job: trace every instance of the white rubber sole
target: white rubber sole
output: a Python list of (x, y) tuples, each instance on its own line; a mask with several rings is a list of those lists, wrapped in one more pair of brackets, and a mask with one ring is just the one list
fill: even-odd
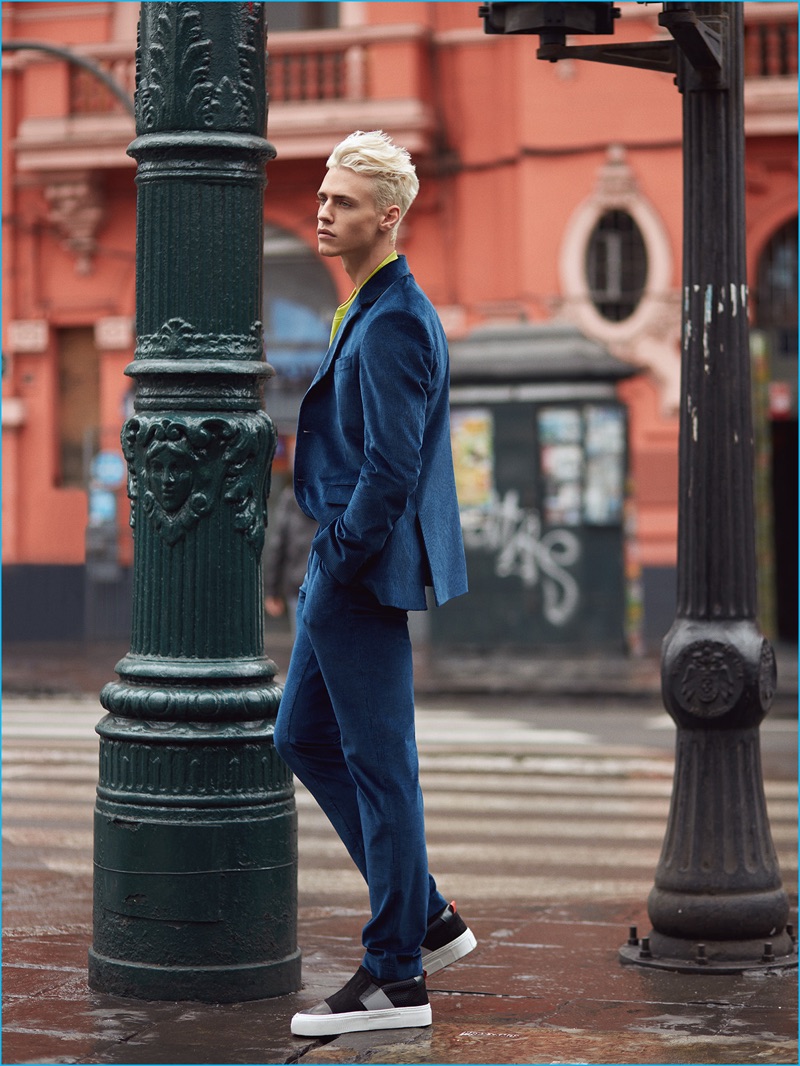
[(318, 1015), (299, 1013), (294, 1015), (291, 1022), (291, 1031), (293, 1035), (309, 1037), (319, 1037), (354, 1032), (413, 1027), (423, 1027), (432, 1025), (432, 1014), (430, 1004), (416, 1006), (358, 1011), (335, 1014)]
[(427, 954), (423, 953), (422, 958), (422, 964), (426, 975), (430, 976), (447, 966), (462, 959), (477, 946), (477, 941), (471, 930), (467, 929), (464, 933), (448, 944)]

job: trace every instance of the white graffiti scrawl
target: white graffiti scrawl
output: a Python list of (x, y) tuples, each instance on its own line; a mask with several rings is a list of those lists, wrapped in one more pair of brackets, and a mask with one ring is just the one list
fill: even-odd
[(518, 576), (527, 587), (535, 586), (541, 582), (543, 615), (553, 626), (563, 626), (574, 616), (579, 602), (579, 585), (568, 569), (580, 559), (580, 543), (576, 535), (566, 528), (553, 529), (542, 535), (540, 514), (535, 510), (521, 508), (517, 490), (510, 490), (501, 499), (495, 492), (487, 505), (462, 510), (461, 519), (465, 545), (470, 548), (484, 550), (495, 554), (495, 572), (498, 577)]

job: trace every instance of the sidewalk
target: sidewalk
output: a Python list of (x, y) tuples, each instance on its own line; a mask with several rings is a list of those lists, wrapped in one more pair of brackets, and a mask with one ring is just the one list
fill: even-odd
[[(4, 811), (4, 1063), (226, 1064), (415, 1063), (433, 1064), (506, 1063), (797, 1063), (797, 969), (729, 976), (704, 972), (685, 975), (621, 964), (617, 955), (632, 925), (647, 936), (646, 897), (664, 823), (670, 756), (638, 731), (591, 757), (626, 766), (586, 792), (578, 775), (585, 745), (532, 741), (526, 750), (501, 737), (502, 714), (492, 714), (496, 752), (489, 756), (482, 740), (474, 746), (428, 748), (432, 827), (438, 848), (462, 874), (454, 893), (479, 943), (471, 956), (430, 979), (433, 1027), (311, 1040), (290, 1036), (291, 1015), (337, 990), (358, 966), (360, 930), (367, 918), (365, 890), (355, 875), (347, 881), (345, 852), (324, 852), (308, 805), (301, 812), (303, 890), (298, 915), (298, 941), (303, 954), (303, 988), (272, 1000), (223, 1005), (125, 1000), (89, 991), (86, 978), (87, 954), (92, 939), (91, 810), (96, 779), (95, 697), (127, 647), (21, 647), (6, 648), (3, 676), (9, 691), (87, 693), (85, 738), (63, 741), (43, 722), (7, 746), (9, 771), (3, 790), (12, 798)], [(642, 693), (657, 694), (658, 664), (638, 661), (623, 686), (620, 665), (582, 661), (537, 665), (542, 691), (576, 696), (567, 702), (551, 700), (553, 726), (578, 728), (575, 707), (584, 705), (582, 722), (615, 701), (639, 712)], [(541, 779), (543, 801), (516, 814), (520, 827), (554, 818), (562, 796), (586, 797), (574, 822), (607, 820), (590, 847), (602, 850), (606, 871), (592, 869), (590, 857), (568, 857), (568, 841), (546, 833), (533, 849), (515, 845), (518, 833), (500, 834), (510, 804), (531, 804), (533, 791), (520, 792), (519, 775)], [(480, 671), (475, 659), (451, 664), (451, 710), (425, 712), (448, 723), (461, 705), (453, 692), (486, 692), (480, 708), (494, 712), (493, 690), (535, 693), (533, 664), (515, 676), (497, 663)], [(774, 825), (796, 835), (796, 798), (789, 768), (772, 788), (782, 810)], [(425, 663), (417, 673), (420, 691), (448, 692)], [(475, 817), (462, 813), (467, 800), (477, 800), (486, 833), (481, 844)], [(289, 640), (267, 644), (282, 670)], [(34, 699), (26, 712), (36, 722), (36, 706), (49, 703), (60, 713), (61, 699)], [(626, 863), (644, 869), (631, 892)], [(603, 878), (621, 887), (599, 895), (594, 880)], [(79, 701), (64, 700), (64, 719), (72, 719)], [(504, 758), (510, 767), (508, 782), (496, 776)], [(595, 694), (581, 702), (575, 694), (579, 684)], [(449, 794), (441, 782), (446, 775), (454, 781)], [(473, 666), (484, 688), (469, 678)]]
[(5, 1027), (3, 1063), (192, 1063), (196, 1064), (361, 1063), (797, 1063), (796, 970), (738, 976), (684, 975), (620, 965), (616, 953), (631, 923), (647, 929), (643, 914), (628, 907), (591, 903), (505, 906), (481, 900), (467, 917), (480, 943), (470, 957), (431, 978), (429, 990), (435, 1024), (429, 1028), (346, 1035), (325, 1041), (291, 1037), (289, 1029), (291, 1014), (337, 990), (357, 967), (363, 900), (350, 899), (335, 907), (307, 898), (299, 912), (299, 934), (303, 955), (303, 990), (271, 1000), (227, 1005), (139, 1002), (88, 992), (85, 971), (90, 935), (91, 885), (86, 881), (77, 893), (65, 897), (56, 872), (27, 884), (15, 884), (5, 898), (6, 909), (36, 908), (42, 925), (25, 935), (7, 937), (4, 962), (25, 967), (5, 982)]

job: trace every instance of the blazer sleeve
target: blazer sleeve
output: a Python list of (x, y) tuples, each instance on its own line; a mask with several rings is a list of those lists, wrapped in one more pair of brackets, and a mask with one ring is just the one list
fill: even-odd
[(344, 585), (352, 582), (360, 569), (379, 553), (416, 489), (421, 470), (421, 451), (426, 421), (426, 406), (435, 364), (433, 342), (425, 323), (410, 310), (397, 309), (376, 316), (363, 335), (360, 348), (358, 381), (364, 428), (364, 460), (355, 489), (344, 512), (315, 536), (313, 547), (332, 575)]

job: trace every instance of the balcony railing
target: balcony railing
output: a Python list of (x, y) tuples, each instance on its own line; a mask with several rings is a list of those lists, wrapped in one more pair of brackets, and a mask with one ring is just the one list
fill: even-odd
[[(404, 26), (280, 33), (270, 38), (268, 50), (268, 90), (271, 103), (311, 103), (342, 100), (357, 101), (366, 99), (368, 91), (367, 79), (368, 65), (382, 46), (403, 45), (419, 45), (427, 35), (422, 27)], [(71, 67), (69, 79), (69, 113), (73, 115), (110, 113), (123, 110), (111, 93), (87, 71), (78, 67)], [(90, 57), (133, 95), (135, 84), (134, 59), (128, 48), (120, 44), (97, 45), (75, 50)]]
[[(412, 152), (429, 153), (437, 117), (430, 96), (430, 31), (418, 25), (398, 25), (277, 33), (268, 42), (268, 87), (271, 105), (269, 136), (280, 143), (281, 158), (318, 158), (328, 152), (333, 138), (342, 138), (356, 128), (390, 127)], [(130, 164), (125, 152), (133, 131), (131, 117), (124, 107), (91, 72), (36, 50), (3, 52), (3, 71), (24, 78), (41, 64), (62, 63), (48, 98), (52, 113), (26, 116), (19, 124), (14, 144), (17, 168), (28, 171), (101, 169)], [(135, 59), (129, 42), (74, 46), (73, 51), (106, 71), (132, 99), (135, 85)], [(42, 81), (35, 77), (30, 82), (40, 88)]]
[[(277, 33), (269, 39), (268, 86), (271, 103), (313, 103), (331, 101), (361, 101), (369, 98), (369, 72), (380, 59), (379, 50), (385, 46), (423, 44), (427, 32), (417, 25)], [(754, 17), (745, 24), (745, 75), (747, 79), (788, 78), (797, 76), (797, 20), (776, 14), (770, 18)], [(86, 70), (73, 65), (70, 69), (68, 113), (75, 116), (117, 113), (124, 110), (111, 93)], [(135, 74), (134, 59), (129, 46), (122, 42), (75, 47), (75, 51), (93, 59), (133, 96)], [(2, 65), (19, 69), (30, 63), (48, 60), (32, 52), (4, 56)], [(760, 7), (775, 9), (770, 5), (748, 5), (751, 11)]]
[[(288, 33), (274, 36), (269, 42), (268, 77), (268, 90), (271, 103), (298, 103), (337, 100), (364, 100), (367, 94), (367, 74), (368, 48), (375, 34), (353, 36), (351, 31), (324, 31), (311, 33)], [(409, 27), (399, 38), (407, 41), (420, 36), (419, 31)]]
[(798, 70), (797, 56), (798, 40), (798, 30), (797, 21), (785, 20), (758, 21), (746, 23), (744, 31), (744, 72), (746, 78), (796, 77)]
[[(124, 113), (123, 105), (89, 70), (70, 64), (68, 89), (69, 95), (68, 109), (70, 115)], [(75, 48), (82, 54), (91, 59), (123, 88), (133, 101), (135, 86), (135, 63), (129, 48), (114, 44), (94, 45), (91, 50)]]
[[(438, 46), (451, 47), (454, 39), (446, 34), (439, 38), (424, 27), (410, 24), (276, 33), (268, 40), (268, 89), (272, 107), (269, 126), (271, 140), (279, 141), (281, 159), (322, 157), (332, 141), (356, 128), (391, 128), (412, 152), (425, 154), (433, 150), (438, 113), (431, 95), (431, 54)], [(124, 153), (132, 133), (132, 122), (121, 103), (91, 73), (71, 63), (61, 75), (66, 81), (53, 80), (52, 114), (27, 116), (20, 124), (14, 144), (19, 169), (29, 171), (109, 168), (132, 163)], [(797, 134), (797, 7), (767, 2), (746, 4), (745, 51), (746, 130), (748, 134)], [(111, 42), (73, 47), (76, 53), (97, 63), (133, 98), (136, 62), (129, 42)], [(35, 51), (3, 52), (3, 70), (24, 75), (32, 66), (59, 61)], [(486, 40), (478, 25), (460, 35), (462, 40)], [(64, 96), (56, 90), (66, 84)]]

